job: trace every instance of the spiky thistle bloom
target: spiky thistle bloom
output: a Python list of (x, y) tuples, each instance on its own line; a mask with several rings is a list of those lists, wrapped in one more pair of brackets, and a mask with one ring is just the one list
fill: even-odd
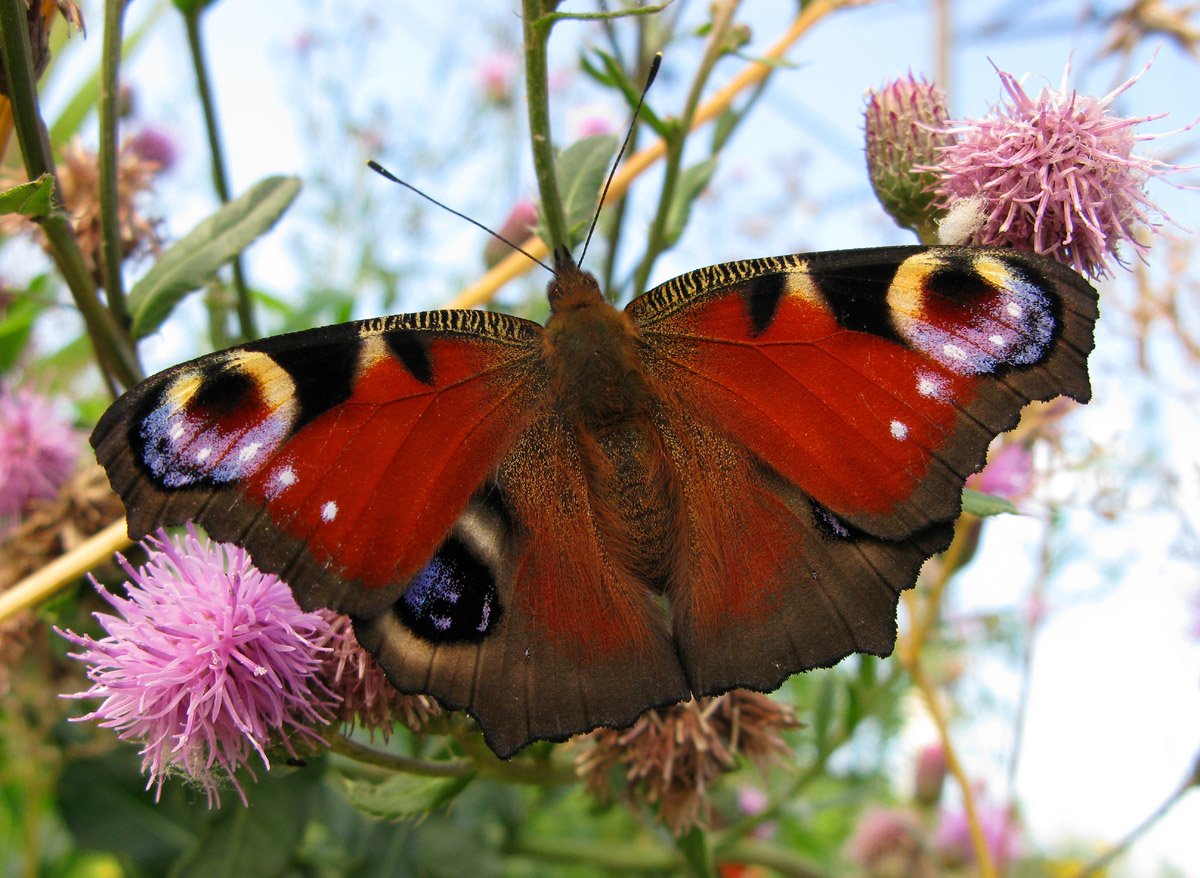
[(31, 389), (6, 387), (0, 384), (0, 537), (15, 525), (33, 500), (53, 498), (70, 476), (79, 457), (80, 436), (49, 400)]
[(626, 730), (600, 729), (586, 737), (592, 743), (576, 761), (576, 770), (593, 793), (606, 799), (610, 794), (609, 772), (618, 767), (625, 776), (628, 797), (657, 806), (660, 819), (678, 836), (708, 821), (712, 807), (706, 793), (716, 779), (736, 767), (739, 754), (761, 763), (771, 756), (789, 752), (779, 732), (799, 726), (790, 708), (758, 693), (747, 690), (735, 690), (720, 696), (690, 700), (663, 710), (650, 710)]
[(1017, 247), (1047, 255), (1093, 277), (1110, 274), (1110, 260), (1121, 261), (1119, 250), (1123, 243), (1143, 257), (1148, 249), (1138, 230), (1155, 227), (1158, 218), (1166, 218), (1143, 191), (1148, 179), (1182, 170), (1177, 166), (1133, 153), (1137, 144), (1163, 135), (1134, 133), (1137, 126), (1165, 114), (1126, 118), (1109, 113), (1112, 103), (1144, 74), (1148, 67), (1100, 99), (1080, 94), (1068, 86), (1069, 64), (1059, 89), (1045, 87), (1034, 100), (1012, 74), (997, 70), (1009, 101), (996, 105), (988, 117), (962, 121), (944, 130), (955, 139), (940, 149), (937, 193), (944, 207), (952, 210), (958, 201), (972, 204), (978, 218), (965, 239), (946, 242)]
[(432, 719), (443, 714), (436, 700), (426, 695), (408, 695), (401, 693), (392, 686), (376, 661), (356, 640), (349, 617), (323, 609), (322, 614), (328, 623), (330, 631), (329, 645), (330, 651), (325, 660), (323, 675), (331, 690), (340, 697), (337, 719), (346, 724), (381, 733), (386, 741), (395, 725), (398, 720), (415, 732), (423, 730)]
[(914, 230), (923, 238), (932, 238), (935, 223), (941, 212), (932, 192), (938, 179), (932, 167), (937, 163), (940, 149), (952, 140), (944, 130), (949, 117), (945, 96), (937, 87), (910, 74), (868, 93), (865, 115), (866, 157), (871, 184), (881, 204), (900, 226)]
[(244, 803), (247, 799), (234, 773), (256, 753), (268, 769), (267, 748), (279, 744), (289, 753), (323, 743), (316, 729), (330, 723), (336, 698), (320, 681), (319, 672), (328, 650), (329, 625), (320, 614), (300, 611), (288, 587), (278, 577), (258, 571), (242, 548), (201, 539), (190, 524), (186, 535), (171, 538), (162, 530), (145, 540), (148, 561), (136, 570), (119, 554), (117, 560), (129, 576), (128, 597), (115, 596), (93, 581), (98, 591), (121, 615), (95, 614), (108, 636), (98, 639), (68, 631), (59, 632), (83, 650), (71, 656), (87, 664), (91, 688), (65, 697), (103, 699), (99, 707), (79, 720), (95, 720), (125, 740), (141, 743), (142, 767), (159, 794), (167, 774), (183, 774), (205, 791), (210, 807), (219, 803), (219, 784), (227, 777)]

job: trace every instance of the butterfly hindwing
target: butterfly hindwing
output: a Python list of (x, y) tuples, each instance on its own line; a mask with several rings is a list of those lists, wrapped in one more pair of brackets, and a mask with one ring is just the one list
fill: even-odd
[(245, 545), (260, 567), (284, 576), (305, 606), (329, 606), (358, 615), (377, 613), (427, 563), (473, 495), (532, 420), (545, 391), (537, 353), (542, 327), (517, 318), (482, 312), (450, 311), (405, 315), (289, 334), (209, 355), (158, 374), (127, 393), (103, 416), (91, 440), (128, 512), (130, 534), (139, 537), (155, 527), (197, 520), (216, 538)]

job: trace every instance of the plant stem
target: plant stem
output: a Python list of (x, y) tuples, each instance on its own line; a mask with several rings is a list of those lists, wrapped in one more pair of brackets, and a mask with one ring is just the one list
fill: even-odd
[(129, 327), (130, 321), (125, 298), (121, 268), (123, 259), (119, 210), (118, 144), (119, 110), (118, 104), (119, 72), (122, 48), (124, 0), (105, 0), (101, 71), (99, 87), (99, 125), (100, 129), (98, 153), (99, 193), (101, 225), (101, 271), (109, 310), (121, 327)]
[[(55, 214), (40, 222), (52, 256), (84, 320), (98, 359), (106, 373), (129, 387), (141, 377), (141, 371), (132, 342), (99, 298), (96, 286), (86, 266), (68, 216)], [(0, 0), (0, 43), (14, 123), (28, 178), (32, 180), (46, 173), (55, 174), (55, 166), (46, 129), (41, 117), (31, 55), (24, 0)], [(56, 201), (63, 203), (61, 187), (56, 185)]]
[(523, 0), (525, 69), (527, 105), (533, 161), (541, 199), (541, 211), (551, 252), (570, 243), (559, 191), (554, 151), (550, 128), (547, 61), (547, 45), (552, 23), (541, 21), (542, 17), (556, 5), (555, 0)]
[(705, 51), (686, 99), (683, 111), (669, 130), (666, 140), (666, 158), (662, 188), (656, 213), (649, 230), (646, 251), (634, 275), (633, 288), (635, 294), (644, 291), (655, 262), (665, 247), (666, 226), (674, 201), (682, 166), (682, 154), (687, 137), (693, 126), (693, 122), (703, 91), (716, 63), (724, 52), (724, 43), (739, 0), (719, 0), (714, 6), (711, 26)]
[(384, 768), (390, 771), (429, 777), (464, 777), (475, 773), (476, 769), (470, 760), (460, 759), (434, 761), (418, 759), (384, 751), (360, 743), (340, 733), (331, 737), (330, 748), (333, 752), (358, 762)]
[[(203, 110), (210, 152), (213, 183), (218, 196), (223, 203), (230, 202), (231, 198), (214, 99), (204, 54), (200, 24), (201, 10), (196, 9), (184, 15), (190, 53), (192, 58), (198, 93)], [(237, 305), (237, 313), (241, 340), (253, 339), (258, 336), (249, 291), (245, 277), (241, 255), (233, 257), (231, 265)], [(223, 321), (224, 312), (213, 299), (214, 318)]]

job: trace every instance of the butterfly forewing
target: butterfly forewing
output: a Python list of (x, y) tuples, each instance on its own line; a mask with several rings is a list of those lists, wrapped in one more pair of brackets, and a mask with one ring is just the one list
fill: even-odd
[(711, 267), (676, 278), (632, 302), (627, 309), (641, 330), (646, 369), (698, 410), (706, 413), (760, 459), (834, 515), (876, 536), (895, 540), (957, 515), (963, 479), (981, 466), (990, 440), (1015, 424), (1023, 404), (1064, 394), (1085, 402), (1090, 392), (1085, 364), (1096, 314), (1096, 294), (1079, 276), (1048, 260), (1011, 251), (956, 248), (888, 248), (758, 260)]
[(291, 334), (213, 354), (160, 373), (128, 392), (103, 416), (91, 440), (127, 508), (131, 535), (140, 536), (157, 526), (197, 520), (216, 538), (244, 544), (260, 567), (284, 576), (305, 606), (324, 605), (356, 614), (378, 613), (429, 560), (471, 497), (530, 423), (545, 391), (538, 355), (541, 327), (528, 321), (484, 312), (454, 311), (405, 315)]

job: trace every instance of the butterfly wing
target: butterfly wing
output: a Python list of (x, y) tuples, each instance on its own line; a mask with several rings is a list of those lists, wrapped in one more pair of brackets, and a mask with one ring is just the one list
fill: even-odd
[(404, 315), (288, 334), (209, 355), (150, 377), (119, 399), (102, 417), (90, 441), (127, 509), (130, 533), (137, 538), (157, 526), (196, 520), (215, 538), (244, 545), (259, 566), (286, 579), (304, 606), (329, 606), (358, 616), (373, 616), (389, 605), (430, 559), (470, 500), (533, 419), (545, 389), (538, 352), (542, 327), (510, 316), (469, 311), (446, 311)]
[(633, 301), (627, 310), (641, 333), (643, 363), (663, 398), (662, 424), (673, 432), (668, 445), (681, 484), (690, 543), (685, 570), (672, 587), (675, 634), (694, 692), (706, 692), (741, 685), (770, 689), (796, 670), (831, 664), (853, 650), (887, 655), (894, 644), (897, 594), (911, 585), (924, 558), (946, 546), (960, 506), (963, 480), (982, 465), (990, 440), (1015, 424), (1025, 403), (1064, 394), (1084, 402), (1090, 395), (1086, 366), (1097, 311), (1096, 292), (1075, 274), (1048, 260), (1012, 251), (913, 247), (828, 253), (726, 264), (682, 275)]

